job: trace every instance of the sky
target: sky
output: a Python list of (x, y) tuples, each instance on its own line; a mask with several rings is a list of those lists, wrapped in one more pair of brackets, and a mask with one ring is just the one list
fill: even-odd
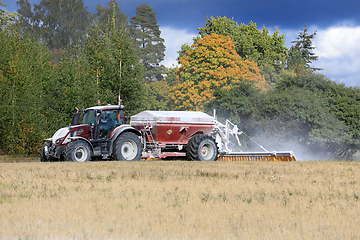
[[(252, 20), (261, 30), (264, 25), (272, 34), (278, 28), (280, 35), (284, 34), (285, 46), (289, 48), (306, 23), (310, 35), (317, 30), (317, 34), (313, 41), (314, 52), (320, 59), (313, 63), (312, 67), (322, 68), (321, 73), (337, 83), (343, 83), (347, 86), (360, 86), (360, 1), (354, 0), (227, 0), (117, 0), (122, 12), (130, 18), (136, 14), (136, 7), (145, 3), (149, 5), (156, 14), (156, 18), (161, 31), (161, 36), (165, 41), (166, 50), (163, 64), (168, 67), (176, 64), (177, 52), (184, 43), (192, 44), (193, 37), (198, 36), (198, 28), (203, 27), (207, 16), (232, 18), (239, 24), (243, 23), (247, 24)], [(83, 0), (88, 11), (95, 13), (95, 7), (99, 4), (106, 8), (108, 0)], [(4, 9), (10, 12), (17, 12), (16, 0), (2, 0), (7, 5)], [(39, 4), (40, 0), (29, 0), (30, 5)]]

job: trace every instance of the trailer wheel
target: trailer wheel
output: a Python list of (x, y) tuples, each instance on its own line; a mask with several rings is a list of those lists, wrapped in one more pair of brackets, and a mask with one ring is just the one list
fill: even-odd
[(140, 160), (142, 153), (142, 145), (141, 141), (138, 136), (134, 133), (130, 132), (126, 132), (126, 133), (121, 134), (115, 142), (114, 151), (114, 156), (115, 160), (122, 161), (136, 161)]
[(76, 141), (74, 141), (67, 144), (65, 155), (65, 159), (68, 161), (79, 162), (83, 162), (90, 161), (91, 159), (91, 150), (89, 144), (84, 141), (80, 140)]
[(51, 144), (50, 142), (46, 142), (41, 149), (40, 154), (40, 161), (43, 162), (51, 162), (55, 160), (53, 157), (49, 156), (49, 151)]
[(193, 161), (216, 161), (218, 157), (218, 148), (216, 143), (213, 137), (207, 135), (201, 134), (194, 136), (188, 143), (187, 150), (187, 152), (188, 158)]

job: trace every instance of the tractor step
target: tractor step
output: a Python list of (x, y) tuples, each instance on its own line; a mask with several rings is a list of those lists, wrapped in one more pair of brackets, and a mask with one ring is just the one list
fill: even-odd
[(288, 152), (233, 152), (221, 155), (218, 157), (218, 161), (296, 161), (296, 160), (292, 152)]

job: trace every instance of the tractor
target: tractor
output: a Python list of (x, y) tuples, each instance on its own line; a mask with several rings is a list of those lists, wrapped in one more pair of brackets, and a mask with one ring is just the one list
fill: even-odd
[(97, 158), (101, 159), (132, 160), (140, 160), (142, 151), (141, 133), (126, 123), (127, 119), (123, 113), (124, 105), (107, 105), (93, 107), (74, 113), (71, 124), (67, 127), (61, 128), (54, 134), (52, 138), (47, 139), (40, 152), (40, 160), (45, 162), (48, 161), (62, 161), (85, 162)]

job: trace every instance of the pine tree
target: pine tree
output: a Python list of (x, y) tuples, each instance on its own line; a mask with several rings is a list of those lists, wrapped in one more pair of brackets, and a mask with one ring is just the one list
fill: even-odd
[(312, 62), (318, 60), (318, 56), (316, 56), (312, 51), (316, 48), (312, 44), (312, 39), (316, 36), (317, 32), (316, 31), (312, 34), (308, 35), (308, 30), (306, 25), (304, 25), (304, 30), (300, 31), (298, 36), (295, 41), (290, 42), (295, 44), (289, 50), (287, 58), (287, 64), (288, 69), (293, 70), (296, 74), (300, 74), (303, 70), (310, 69), (311, 71), (315, 71), (322, 70), (321, 68), (312, 68), (310, 65)]
[(144, 66), (145, 72), (145, 78), (147, 82), (150, 82), (162, 79), (162, 74), (164, 71), (164, 66), (160, 66), (160, 62), (164, 59), (165, 53), (164, 55), (165, 50), (164, 39), (160, 37), (161, 32), (157, 24), (156, 15), (152, 10), (153, 9), (146, 4), (142, 4), (136, 8), (136, 15), (130, 19), (131, 30), (130, 30), (134, 41), (135, 49), (137, 49), (140, 58)]

